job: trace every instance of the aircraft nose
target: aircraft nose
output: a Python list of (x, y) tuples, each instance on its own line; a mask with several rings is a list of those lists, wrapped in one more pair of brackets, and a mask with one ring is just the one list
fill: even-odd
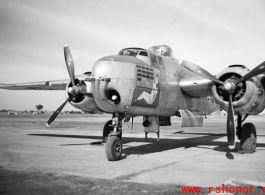
[(109, 56), (111, 57), (106, 57), (99, 60), (94, 64), (92, 71), (92, 75), (95, 79), (92, 84), (93, 92), (95, 100), (99, 107), (103, 110), (107, 112), (124, 112), (131, 104), (133, 91), (136, 85), (136, 79), (135, 81), (136, 76), (135, 63), (131, 62), (126, 59), (125, 61), (123, 57), (117, 56)]

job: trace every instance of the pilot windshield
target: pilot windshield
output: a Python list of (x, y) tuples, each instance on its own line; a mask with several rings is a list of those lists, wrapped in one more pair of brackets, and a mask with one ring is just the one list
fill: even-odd
[(136, 57), (139, 51), (140, 50), (132, 49), (128, 49), (126, 50), (122, 50), (117, 54), (119, 55), (123, 55)]

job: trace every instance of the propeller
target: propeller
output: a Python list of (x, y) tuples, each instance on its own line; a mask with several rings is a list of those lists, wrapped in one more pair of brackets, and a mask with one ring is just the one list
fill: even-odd
[(69, 87), (67, 90), (69, 96), (66, 100), (52, 115), (49, 119), (46, 124), (46, 126), (50, 126), (57, 117), (61, 111), (70, 100), (74, 100), (78, 95), (82, 95), (91, 96), (91, 94), (86, 92), (88, 91), (87, 90), (85, 86), (80, 85), (76, 85), (75, 80), (75, 75), (74, 64), (72, 56), (68, 45), (65, 45), (64, 48), (64, 53), (66, 66), (72, 83), (72, 87)]
[(245, 75), (239, 80), (234, 84), (236, 85), (243, 81), (250, 79), (251, 77), (258, 76), (256, 75), (263, 73), (261, 72), (265, 72), (265, 61), (263, 62), (249, 72)]
[(61, 111), (65, 106), (70, 99), (70, 97), (68, 97), (64, 103), (55, 111), (49, 119), (46, 124), (47, 127), (49, 127), (57, 117)]
[(235, 91), (236, 88), (240, 86), (239, 84), (255, 76), (264, 72), (265, 72), (265, 61), (260, 64), (245, 75), (240, 79), (236, 81), (229, 79), (224, 82), (221, 81), (215, 77), (207, 71), (197, 65), (190, 62), (184, 61), (180, 65), (198, 75), (208, 79), (216, 83), (223, 85), (222, 89), (228, 93), (228, 105), (227, 126), (227, 131), (228, 145), (230, 149), (234, 149), (235, 147), (235, 141), (236, 131), (234, 121), (234, 110), (232, 102), (233, 102), (233, 95)]
[(75, 85), (75, 77), (74, 64), (72, 56), (68, 45), (65, 45), (64, 48), (64, 53), (66, 66), (70, 77), (71, 81), (74, 87)]
[(234, 149), (235, 147), (235, 142), (236, 130), (234, 122), (234, 111), (232, 103), (232, 93), (229, 93), (229, 104), (228, 108), (227, 125), (227, 132), (228, 146), (230, 149)]

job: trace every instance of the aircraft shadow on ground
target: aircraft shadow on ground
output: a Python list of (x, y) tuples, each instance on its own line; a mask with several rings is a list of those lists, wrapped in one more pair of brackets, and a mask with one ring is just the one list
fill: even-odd
[[(171, 139), (163, 138), (158, 141), (153, 138), (149, 138), (147, 141), (143, 138), (127, 137), (123, 137), (122, 140), (124, 146), (123, 153), (126, 156), (134, 154), (138, 155), (142, 155), (165, 151), (180, 148), (188, 149), (189, 148), (199, 148), (213, 150), (226, 153), (226, 157), (229, 159), (234, 159), (232, 153), (236, 153), (240, 147), (239, 143), (236, 144), (236, 149), (232, 150), (227, 147), (227, 143), (222, 141), (214, 141), (227, 135), (225, 134), (191, 133), (176, 132), (180, 134), (185, 134), (204, 135), (201, 137), (197, 137), (178, 139)], [(34, 136), (59, 137), (64, 138), (70, 138), (91, 139), (102, 140), (101, 136), (78, 135), (56, 134), (29, 134), (27, 135)], [(59, 146), (88, 145), (92, 143), (78, 143), (76, 144), (63, 144)], [(133, 142), (146, 143), (138, 146), (129, 146)], [(257, 147), (264, 147), (265, 149), (265, 144), (257, 144)], [(96, 142), (91, 142), (97, 145), (101, 143), (101, 141)]]

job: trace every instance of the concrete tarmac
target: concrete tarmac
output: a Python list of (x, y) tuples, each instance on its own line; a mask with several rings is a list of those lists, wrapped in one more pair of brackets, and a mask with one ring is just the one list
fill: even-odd
[(12, 117), (0, 117), (0, 165), (2, 169), (32, 172), (60, 174), (97, 179), (105, 179), (113, 181), (121, 181), (148, 184), (170, 184), (182, 186), (201, 186), (205, 187), (214, 186), (219, 186), (232, 179), (240, 181), (250, 180), (254, 182), (265, 182), (265, 170), (264, 166), (265, 156), (265, 130), (264, 121), (265, 117), (249, 117), (245, 122), (251, 122), (256, 125), (258, 137), (258, 145), (257, 152), (252, 154), (241, 154), (237, 152), (240, 146), (238, 142), (235, 150), (229, 150), (226, 141), (226, 117), (208, 117), (204, 123), (204, 127), (188, 128), (179, 128), (180, 123), (176, 118), (171, 127), (161, 127), (161, 132), (160, 141), (156, 141), (156, 134), (148, 134), (149, 139), (145, 142), (143, 129), (140, 118), (136, 119), (132, 131), (131, 128), (131, 123), (123, 123), (123, 155), (122, 160), (114, 162), (108, 161), (105, 156), (105, 146), (98, 144), (91, 145), (91, 143), (100, 141), (102, 138), (102, 129), (105, 123), (110, 118), (69, 118), (58, 118), (50, 128), (45, 127), (46, 118), (20, 118), (16, 116)]

